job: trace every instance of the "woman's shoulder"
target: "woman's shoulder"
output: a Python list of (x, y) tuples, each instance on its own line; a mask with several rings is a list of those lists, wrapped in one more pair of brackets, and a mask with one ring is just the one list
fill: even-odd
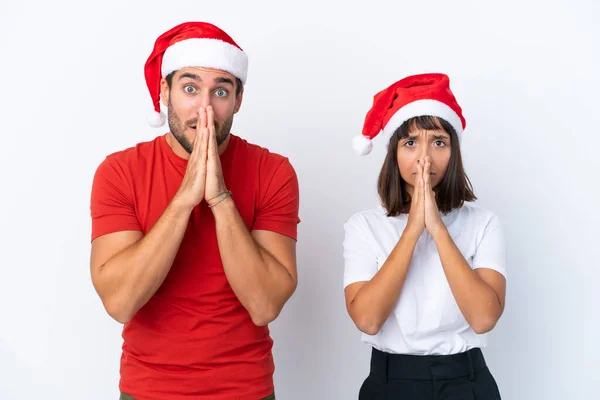
[(347, 223), (359, 223), (363, 221), (378, 220), (382, 219), (387, 218), (386, 210), (380, 206), (378, 207), (372, 208), (357, 212), (349, 217)]
[(495, 211), (476, 205), (472, 203), (465, 203), (458, 211), (459, 215), (463, 220), (467, 220), (471, 223), (484, 227), (490, 224), (490, 223), (499, 224), (500, 222), (498, 215)]
[(381, 206), (376, 207), (358, 212), (350, 216), (344, 226), (347, 228), (354, 228), (371, 231), (392, 224), (402, 223), (400, 222), (408, 216), (389, 217), (386, 210)]

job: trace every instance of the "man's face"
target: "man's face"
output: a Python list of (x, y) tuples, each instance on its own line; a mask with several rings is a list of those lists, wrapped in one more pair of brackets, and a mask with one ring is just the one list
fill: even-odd
[(168, 108), (168, 122), (171, 133), (188, 153), (192, 152), (193, 144), (196, 134), (199, 108), (211, 105), (214, 111), (215, 130), (218, 144), (224, 142), (230, 132), (234, 114), (238, 112), (241, 105), (243, 90), (236, 97), (236, 77), (224, 71), (214, 69), (195, 67), (186, 67), (176, 72), (173, 76), (170, 89), (164, 77), (161, 83), (161, 97), (163, 102)]

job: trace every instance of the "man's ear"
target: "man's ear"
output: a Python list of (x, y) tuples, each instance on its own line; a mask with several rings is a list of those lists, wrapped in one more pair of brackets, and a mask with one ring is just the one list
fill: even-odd
[(236, 103), (234, 111), (234, 114), (236, 114), (239, 110), (241, 106), (243, 98), (244, 90), (243, 86), (239, 93), (236, 97)]
[(167, 107), (169, 103), (170, 88), (165, 78), (161, 78), (161, 101), (164, 106)]

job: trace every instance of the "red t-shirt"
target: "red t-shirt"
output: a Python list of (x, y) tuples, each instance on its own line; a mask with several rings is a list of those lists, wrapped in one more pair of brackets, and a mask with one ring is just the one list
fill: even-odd
[[(274, 393), (272, 343), (268, 327), (257, 327), (232, 290), (225, 275), (218, 247), (213, 214), (204, 201), (192, 211), (185, 234), (171, 269), (161, 287), (123, 329), (120, 390), (139, 400), (240, 399), (256, 400)], [(93, 183), (91, 199), (92, 240), (104, 234), (127, 230), (138, 230), (146, 234), (162, 214), (180, 186), (188, 162), (174, 153), (162, 135), (154, 140), (108, 156), (97, 169)], [(221, 158), (225, 182), (248, 229), (272, 231), (297, 239), (299, 192), (297, 177), (289, 160), (231, 134), (231, 139)]]

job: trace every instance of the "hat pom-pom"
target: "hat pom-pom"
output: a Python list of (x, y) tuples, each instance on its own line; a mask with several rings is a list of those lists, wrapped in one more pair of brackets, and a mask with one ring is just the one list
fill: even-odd
[(166, 116), (162, 111), (158, 112), (157, 112), (153, 110), (148, 117), (147, 120), (148, 123), (151, 127), (156, 128), (160, 127), (164, 125), (166, 121)]
[(369, 154), (372, 150), (373, 147), (372, 140), (362, 135), (360, 135), (353, 138), (353, 148), (357, 154), (363, 156)]

